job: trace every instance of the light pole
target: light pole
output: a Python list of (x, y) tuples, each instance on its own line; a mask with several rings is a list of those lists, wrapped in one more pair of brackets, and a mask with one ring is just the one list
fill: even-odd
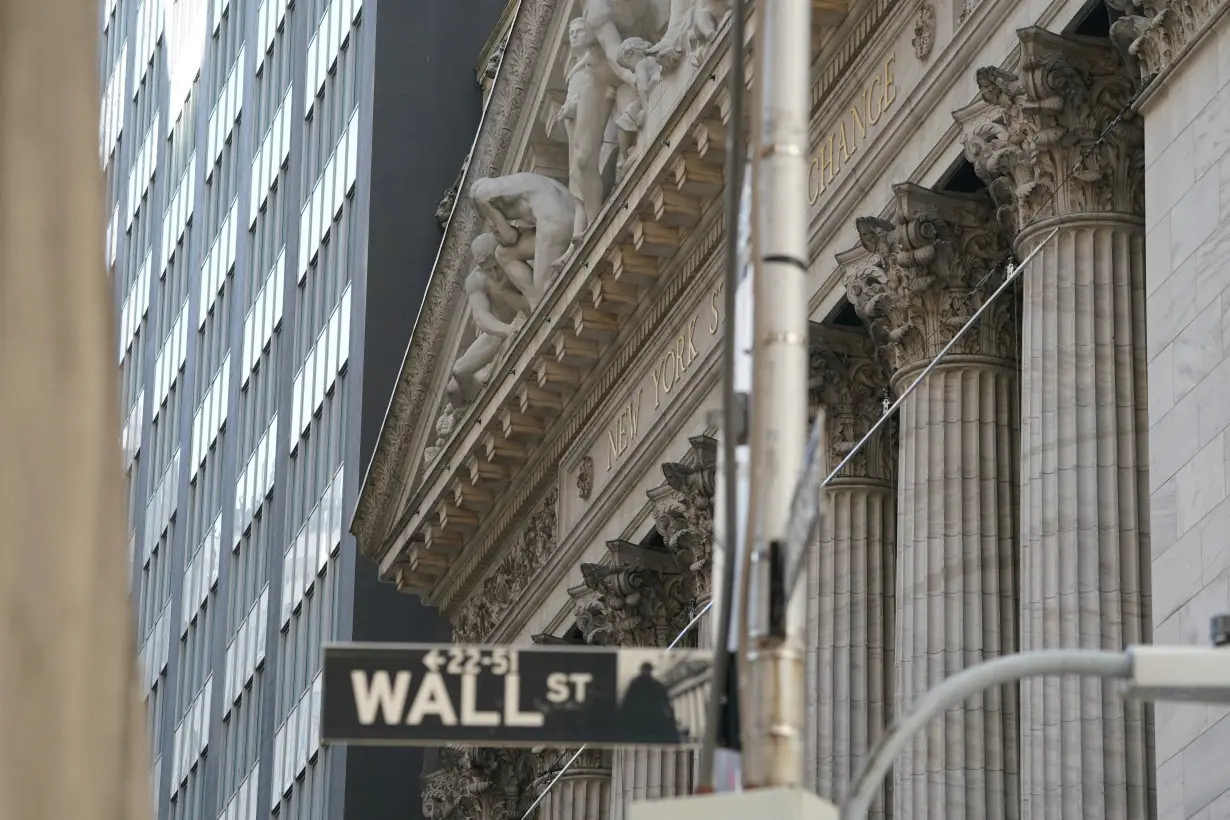
[(1212, 620), (1213, 648), (1139, 645), (1122, 652), (1087, 650), (1050, 650), (1006, 656), (969, 668), (951, 677), (916, 700), (871, 753), (841, 812), (840, 820), (865, 820), (881, 783), (895, 759), (917, 733), (933, 719), (978, 692), (1027, 677), (1047, 675), (1078, 675), (1126, 680), (1126, 696), (1150, 700), (1173, 700), (1230, 704), (1230, 650), (1221, 647), (1230, 646), (1230, 615), (1219, 615)]

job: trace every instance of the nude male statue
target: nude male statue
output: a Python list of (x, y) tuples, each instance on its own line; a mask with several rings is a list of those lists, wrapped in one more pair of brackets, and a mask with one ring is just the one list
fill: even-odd
[(482, 178), (474, 182), (471, 188), (471, 197), (480, 215), (489, 225), (498, 245), (494, 252), (495, 262), (528, 303), (531, 314), (547, 291), (558, 263), (571, 246), (576, 203), (568, 189), (552, 179), (528, 171), (507, 176)]
[[(614, 72), (596, 39), (594, 31), (583, 17), (571, 21), (568, 30), (570, 51), (566, 66), (567, 94), (555, 120), (564, 124), (568, 138), (569, 158), (569, 190), (578, 202), (573, 225), (573, 242), (579, 242), (600, 211), (603, 203), (602, 156), (603, 140), (616, 96), (616, 86), (626, 86)], [(621, 65), (620, 71), (630, 71)]]
[(496, 259), (496, 253), (500, 246), (496, 238), (489, 232), (475, 238), (471, 245), (475, 266), (467, 276), (464, 286), (472, 318), (480, 333), (453, 365), (448, 394), (454, 404), (460, 406), (471, 403), (489, 378), (491, 369), (504, 345), (524, 324), (531, 310), (528, 300), (507, 280)]

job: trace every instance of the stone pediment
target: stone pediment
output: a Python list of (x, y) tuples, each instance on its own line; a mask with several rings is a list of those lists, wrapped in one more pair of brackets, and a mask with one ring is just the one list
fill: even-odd
[[(510, 31), (479, 135), (459, 185), (445, 239), (361, 496), (353, 527), (363, 553), (382, 562), (383, 575), (424, 591), (440, 577), (498, 506), (510, 485), (526, 496), (542, 492), (541, 480), (512, 483), (549, 430), (576, 413), (597, 409), (584, 385), (628, 325), (663, 317), (644, 298), (667, 281), (670, 267), (693, 273), (700, 263), (684, 254), (722, 189), (725, 148), (724, 104), (720, 84), (691, 81), (714, 74), (723, 55), (711, 48), (730, 28), (724, 0), (640, 0), (615, 4), (591, 0), (586, 4), (526, 0)], [(705, 227), (704, 254), (715, 245)]]

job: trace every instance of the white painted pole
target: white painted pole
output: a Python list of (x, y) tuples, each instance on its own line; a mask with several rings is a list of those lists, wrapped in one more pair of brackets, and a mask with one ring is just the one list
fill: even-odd
[(788, 602), (784, 593), (784, 552), (792, 495), (802, 470), (808, 423), (808, 295), (806, 291), (807, 247), (808, 83), (811, 59), (811, 0), (776, 0), (759, 5), (756, 83), (759, 106), (755, 130), (753, 159), (754, 335), (750, 430), (752, 484), (748, 542), (755, 549), (750, 578), (745, 691), (749, 697), (742, 699), (745, 786), (800, 786), (803, 778), (804, 730), (803, 598)]

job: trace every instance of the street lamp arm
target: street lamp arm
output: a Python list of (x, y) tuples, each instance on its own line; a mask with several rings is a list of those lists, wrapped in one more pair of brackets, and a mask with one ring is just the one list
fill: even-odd
[(1126, 679), (1132, 676), (1133, 662), (1129, 653), (1091, 650), (1049, 650), (1005, 656), (965, 670), (947, 679), (918, 698), (873, 749), (841, 813), (841, 820), (865, 820), (878, 789), (893, 762), (918, 731), (947, 709), (986, 689), (1028, 677), (1044, 675), (1075, 675)]

